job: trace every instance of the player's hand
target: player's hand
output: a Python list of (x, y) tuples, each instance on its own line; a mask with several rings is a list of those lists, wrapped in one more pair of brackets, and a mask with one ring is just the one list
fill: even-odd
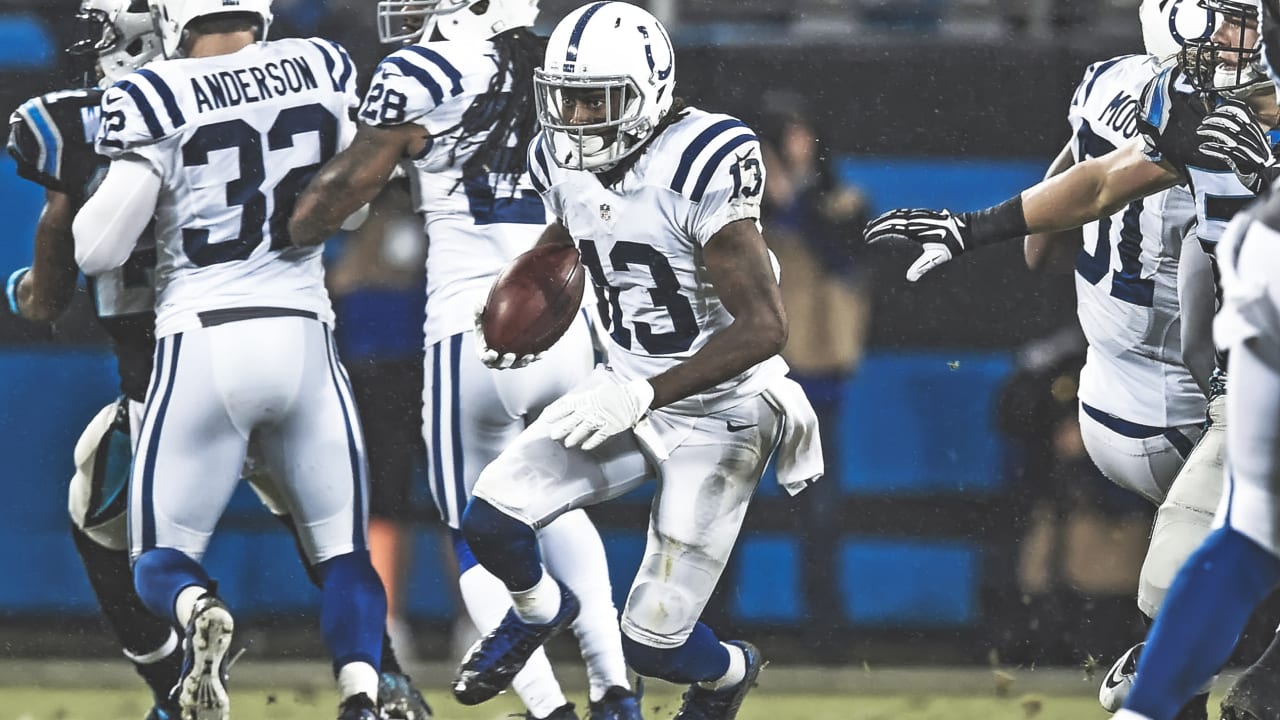
[(907, 281), (915, 282), (930, 271), (966, 251), (969, 245), (969, 232), (965, 214), (954, 214), (947, 210), (911, 209), (901, 209), (888, 212), (874, 219), (866, 226), (865, 239), (867, 243), (886, 241), (895, 238), (904, 238), (919, 245), (922, 252), (906, 272)]
[(1205, 117), (1196, 131), (1201, 140), (1199, 148), (1204, 154), (1217, 158), (1230, 166), (1241, 182), (1255, 194), (1260, 194), (1269, 187), (1280, 171), (1269, 140), (1246, 105), (1238, 101), (1228, 100)]
[(593, 450), (610, 438), (635, 426), (647, 413), (654, 397), (654, 390), (648, 380), (642, 379), (622, 384), (611, 382), (580, 392), (569, 394), (550, 404), (543, 412), (541, 417), (549, 422), (549, 436), (569, 448), (580, 447), (584, 450)]
[(474, 339), (476, 352), (483, 365), (491, 369), (503, 370), (523, 368), (540, 359), (544, 353), (521, 355), (513, 353), (501, 353), (489, 347), (485, 339), (481, 320), (484, 310), (484, 305), (478, 305), (474, 313)]

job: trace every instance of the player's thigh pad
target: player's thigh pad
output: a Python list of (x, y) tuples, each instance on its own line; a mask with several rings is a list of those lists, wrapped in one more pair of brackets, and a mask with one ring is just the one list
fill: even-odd
[(423, 412), (424, 441), (428, 452), (428, 476), (430, 490), (443, 519), (452, 529), (460, 528), (461, 515), (483, 469), (511, 445), (543, 408), (584, 381), (591, 372), (593, 353), (585, 320), (575, 323), (542, 359), (518, 370), (491, 370), (482, 364), (476, 354), (473, 332), (464, 332), (431, 345), (426, 351)]
[(128, 480), (132, 454), (127, 400), (109, 404), (97, 413), (82, 433), (74, 449), (75, 473), (68, 487), (68, 511), (73, 523), (92, 540), (108, 550), (124, 550), (128, 548), (126, 521), (128, 494)]
[(1119, 486), (1138, 494), (1158, 506), (1164, 499), (1190, 449), (1202, 434), (1200, 425), (1188, 425), (1170, 429), (1164, 433), (1142, 438), (1129, 437), (1105, 426), (1081, 408), (1079, 417), (1082, 439), (1091, 460), (1107, 478)]
[(1197, 549), (1208, 534), (1223, 488), (1223, 463), (1225, 447), (1225, 397), (1220, 396), (1210, 401), (1208, 412), (1211, 422), (1177, 475), (1164, 501), (1157, 512), (1147, 553), (1140, 574), (1138, 597), (1139, 610), (1150, 617), (1154, 617), (1178, 571), (1192, 552)]
[[(474, 496), (482, 499), (511, 516), (535, 528), (541, 528), (567, 511), (600, 503), (620, 496), (633, 489), (652, 476), (650, 463), (632, 433), (628, 432), (614, 436), (592, 451), (566, 447), (548, 436), (548, 423), (539, 419), (518, 435), (515, 441), (482, 470), (474, 489)], [(574, 390), (584, 389), (600, 382), (614, 382), (603, 368), (598, 368)]]
[(274, 420), (258, 428), (256, 439), (275, 489), (264, 497), (263, 487), (257, 488), (265, 503), (273, 493), (292, 517), (308, 559), (313, 565), (367, 547), (369, 484), (364, 439), (355, 408), (354, 396), (329, 329), (320, 322), (303, 320), (297, 346), (290, 354), (295, 385), (291, 401)]
[(729, 559), (751, 499), (780, 435), (782, 415), (762, 397), (758, 396), (732, 408), (706, 417), (692, 418), (657, 411), (649, 418), (659, 437), (666, 441), (670, 456), (659, 464), (659, 489), (654, 500), (646, 550), (622, 614), (622, 631), (634, 640), (653, 647), (670, 648), (683, 644), (696, 624)]

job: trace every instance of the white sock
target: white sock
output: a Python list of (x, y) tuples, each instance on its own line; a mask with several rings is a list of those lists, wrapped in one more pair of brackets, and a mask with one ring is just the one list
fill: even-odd
[(746, 657), (742, 649), (736, 646), (720, 643), (728, 651), (730, 659), (729, 666), (724, 675), (717, 679), (698, 683), (700, 687), (710, 690), (718, 690), (735, 686), (746, 678)]
[(126, 648), (122, 648), (123, 654), (132, 662), (139, 665), (148, 665), (157, 663), (167, 658), (179, 648), (179, 635), (171, 629), (169, 636), (163, 644), (157, 648), (148, 652), (137, 654), (132, 653)]
[(175, 615), (181, 628), (186, 628), (191, 619), (196, 601), (207, 592), (207, 588), (196, 585), (191, 585), (180, 591), (175, 601)]
[(379, 673), (372, 665), (364, 662), (351, 662), (342, 666), (338, 672), (337, 681), (340, 697), (342, 701), (358, 693), (363, 693), (369, 697), (371, 701), (378, 697)]
[(605, 552), (598, 532), (584, 511), (580, 509), (562, 515), (539, 532), (539, 541), (548, 570), (575, 594), (580, 602), (581, 610), (573, 628), (589, 676), (589, 700), (600, 701), (610, 686), (630, 687), (622, 648), (617, 609), (614, 605)]
[[(482, 567), (477, 565), (463, 573), (459, 579), (459, 585), (464, 605), (472, 622), (483, 635), (497, 627), (511, 606), (508, 593), (502, 582)], [(540, 648), (530, 658), (523, 669), (513, 679), (512, 688), (532, 715), (539, 718), (547, 716), (567, 702), (544, 651)]]
[(560, 586), (550, 574), (544, 570), (541, 579), (531, 589), (510, 593), (512, 604), (518, 617), (526, 623), (537, 624), (545, 624), (553, 620), (560, 610)]
[(1151, 720), (1150, 718), (1128, 709), (1121, 709), (1112, 716), (1112, 720)]

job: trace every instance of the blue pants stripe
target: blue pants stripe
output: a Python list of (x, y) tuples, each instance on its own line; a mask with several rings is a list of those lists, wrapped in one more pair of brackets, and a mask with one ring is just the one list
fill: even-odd
[(430, 349), (431, 365), (431, 401), (430, 405), (431, 421), (431, 436), (429, 444), (430, 466), (430, 477), (433, 492), (440, 515), (445, 522), (449, 522), (448, 498), (444, 482), (441, 424), (441, 389), (442, 373), (440, 353), (443, 341), (435, 343)]
[[(181, 347), (182, 333), (172, 336), (172, 348), (168, 347), (167, 338), (160, 338), (157, 353), (159, 361), (155, 372), (157, 380), (163, 373), (163, 369), (167, 366), (168, 377), (162, 397), (157, 398), (153, 395), (149, 397), (148, 408), (148, 416), (153, 402), (156, 408), (154, 417), (148, 418), (151, 422), (151, 432), (143, 467), (142, 488), (142, 550), (146, 551), (156, 547), (156, 533), (153, 502), (155, 468), (164, 421), (175, 383), (177, 366)], [(166, 364), (165, 355), (169, 356)]]
[(460, 368), (460, 357), (462, 334), (456, 334), (451, 339), (450, 377), (451, 387), (451, 422), (450, 433), (452, 437), (452, 466), (459, 520), (467, 500), (464, 471), (464, 458), (461, 433)]

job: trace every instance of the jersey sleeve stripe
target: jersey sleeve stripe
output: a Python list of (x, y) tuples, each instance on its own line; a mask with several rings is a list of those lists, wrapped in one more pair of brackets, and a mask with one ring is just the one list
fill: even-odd
[(735, 149), (747, 143), (758, 141), (754, 134), (741, 134), (731, 139), (712, 155), (702, 170), (690, 196), (692, 202), (700, 202), (713, 176), (726, 156)]
[(693, 168), (694, 163), (697, 158), (716, 137), (729, 131), (734, 128), (746, 128), (745, 124), (738, 120), (730, 118), (715, 123), (696, 136), (684, 152), (670, 187), (677, 193), (681, 192)]
[(314, 39), (307, 40), (319, 50), (324, 59), (327, 71), (333, 84), (333, 90), (341, 92), (343, 87), (339, 80), (337, 72), (337, 64), (332, 55), (331, 48), (327, 48), (325, 44)]
[[(577, 62), (578, 48), (587, 25), (591, 18), (608, 2), (597, 2), (585, 11), (579, 18), (572, 31), (566, 51), (565, 64), (567, 65)], [(571, 68), (565, 67), (566, 72)]]
[(463, 93), (461, 72), (438, 52), (422, 46), (415, 45), (404, 48), (409, 52), (419, 56), (430, 62), (440, 69), (451, 82), (450, 93), (451, 97), (455, 97)]
[(185, 118), (178, 105), (175, 95), (161, 77), (151, 70), (141, 69), (137, 73), (147, 79), (160, 97), (173, 127), (177, 128), (185, 124)]
[(414, 78), (427, 89), (436, 105), (443, 103), (443, 90), (439, 83), (425, 70), (404, 58), (392, 56), (384, 60), (384, 64), (393, 66), (400, 70), (402, 74)]
[(545, 193), (550, 179), (550, 173), (544, 145), (546, 136), (540, 135), (534, 145), (532, 155), (534, 162), (530, 169), (530, 176), (537, 190), (541, 193)]
[(42, 154), (41, 164), (46, 174), (52, 177), (60, 177), (64, 143), (59, 129), (43, 102), (33, 105), (30, 116), (41, 136)]
[(337, 52), (342, 62), (342, 73), (339, 81), (341, 89), (346, 87), (350, 81), (354, 72), (354, 64), (351, 59), (348, 52), (339, 44), (327, 41)]
[(1096, 69), (1085, 85), (1084, 90), (1084, 98), (1089, 97), (1092, 91), (1094, 85), (1098, 78), (1114, 65), (1130, 56), (1122, 56), (1095, 65)]
[(51, 174), (49, 170), (53, 164), (50, 149), (56, 147), (56, 139), (40, 112), (36, 101), (32, 100), (20, 107), (18, 113), (35, 132), (34, 137), (40, 150), (34, 164), (47, 174)]
[(154, 139), (159, 139), (165, 134), (149, 100), (141, 88), (128, 80), (121, 80), (117, 86), (122, 89), (131, 97), (138, 108), (149, 131)]

